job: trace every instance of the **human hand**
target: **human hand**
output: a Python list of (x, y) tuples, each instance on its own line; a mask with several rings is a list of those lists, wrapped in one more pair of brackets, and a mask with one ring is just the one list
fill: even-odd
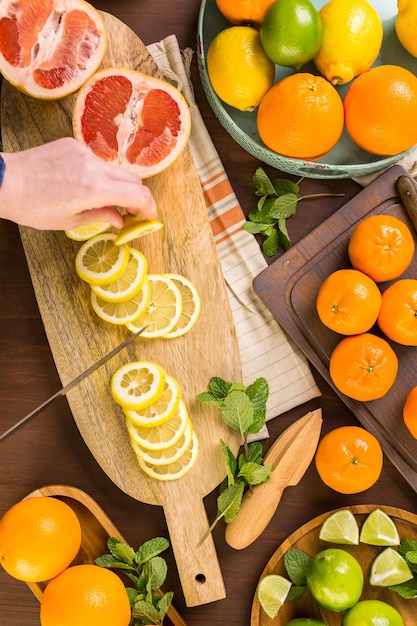
[(21, 225), (33, 227), (42, 230), (68, 230), (97, 221), (108, 221), (118, 228), (123, 226), (123, 218), (117, 207), (123, 207), (131, 214), (139, 214), (148, 219), (155, 219), (157, 215), (156, 204), (149, 188), (143, 184), (138, 175), (124, 168), (105, 162), (97, 157), (84, 145), (72, 138), (67, 137), (20, 152), (2, 154), (6, 165), (3, 183), (0, 188), (0, 216)]

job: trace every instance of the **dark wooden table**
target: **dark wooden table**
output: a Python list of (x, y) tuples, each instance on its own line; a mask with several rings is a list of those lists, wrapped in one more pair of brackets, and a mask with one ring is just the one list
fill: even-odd
[[(119, 490), (101, 470), (87, 448), (77, 429), (65, 399), (59, 399), (45, 412), (0, 445), (0, 516), (13, 504), (38, 487), (50, 484), (62, 484), (76, 486), (91, 495), (105, 511), (128, 541), (135, 546), (154, 536), (168, 536), (162, 509), (136, 502)], [(276, 516), (258, 541), (242, 552), (234, 551), (224, 542), (224, 525), (220, 523), (213, 533), (227, 592), (226, 599), (206, 605), (186, 608), (172, 553), (167, 556), (169, 572), (165, 588), (175, 591), (175, 603), (189, 626), (210, 626), (215, 623), (224, 626), (249, 626), (253, 594), (264, 566), (283, 539), (314, 516), (340, 506), (360, 503), (393, 505), (417, 513), (417, 497), (386, 458), (382, 475), (375, 486), (362, 494), (347, 496), (337, 494), (322, 484), (312, 464), (299, 485), (285, 491)], [(17, 227), (3, 220), (0, 224), (0, 430), (4, 430), (43, 401), (61, 386), (44, 331), (33, 292)], [(147, 45), (170, 34), (176, 34), (181, 46), (195, 49), (199, 0), (97, 0), (92, 3), (98, 8), (112, 13), (129, 25)], [(252, 174), (260, 164), (232, 141), (211, 112), (201, 88), (194, 59), (193, 79), (197, 100), (209, 130), (243, 209), (249, 211), (256, 199), (253, 193)], [(294, 244), (360, 190), (354, 181), (308, 180), (303, 183), (304, 192), (336, 191), (345, 193), (345, 197), (305, 202), (287, 225)], [(25, 584), (12, 579), (0, 567), (0, 626), (36, 626), (39, 622), (39, 604)], [(355, 424), (356, 420), (327, 385), (317, 376), (322, 396), (269, 422), (271, 438), (265, 442), (265, 450), (281, 431), (311, 408), (322, 407), (324, 418), (323, 432), (345, 424)], [(217, 489), (204, 500), (209, 519), (215, 518)]]

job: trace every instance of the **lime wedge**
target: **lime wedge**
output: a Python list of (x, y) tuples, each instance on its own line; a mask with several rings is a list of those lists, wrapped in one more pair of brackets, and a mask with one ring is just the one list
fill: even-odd
[(413, 578), (413, 574), (405, 560), (396, 550), (391, 547), (387, 547), (376, 556), (371, 566), (369, 581), (371, 585), (385, 587), (400, 584)]
[(392, 546), (399, 545), (400, 541), (398, 531), (394, 522), (385, 512), (380, 509), (376, 509), (371, 512), (365, 520), (361, 528), (359, 540), (363, 543), (379, 546)]
[(264, 577), (260, 582), (258, 586), (257, 593), (258, 599), (262, 608), (268, 616), (272, 619), (277, 615), (285, 600), (289, 592), (292, 583), (285, 578), (279, 575), (270, 574)]
[(335, 512), (326, 519), (322, 525), (319, 534), (319, 538), (330, 543), (334, 543), (354, 545), (359, 545), (359, 528), (354, 514), (348, 509), (344, 509)]

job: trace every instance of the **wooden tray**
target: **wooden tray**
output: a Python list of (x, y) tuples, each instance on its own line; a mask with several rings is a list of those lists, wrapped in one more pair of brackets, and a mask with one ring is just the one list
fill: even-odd
[[(328, 370), (330, 355), (341, 336), (326, 328), (321, 322), (316, 311), (315, 302), (320, 284), (333, 271), (350, 266), (347, 251), (348, 240), (355, 225), (366, 216), (381, 213), (397, 216), (407, 223), (416, 240), (416, 234), (403, 205), (399, 200), (396, 185), (399, 176), (405, 175), (411, 178), (402, 166), (394, 166), (361, 192), (321, 225), (260, 274), (254, 281), (255, 291), (269, 308), (280, 325), (294, 340), (317, 370), (335, 390), (363, 426), (378, 438), (386, 454), (413, 488), (417, 491), (417, 441), (411, 436), (402, 420), (402, 407), (409, 390), (417, 384), (417, 349), (391, 343), (399, 359), (399, 373), (394, 386), (382, 399), (365, 403), (358, 402), (343, 395), (333, 386)], [(403, 277), (415, 277), (417, 273), (417, 253)], [(380, 284), (382, 290), (388, 283)], [(375, 327), (372, 332), (379, 334)]]
[[(357, 546), (342, 546), (324, 542), (319, 539), (320, 527), (327, 517), (335, 511), (331, 511), (315, 518), (298, 529), (285, 540), (272, 556), (262, 573), (260, 580), (268, 574), (279, 574), (288, 578), (283, 561), (284, 554), (291, 548), (297, 548), (312, 556), (326, 547), (340, 547), (345, 549), (358, 559), (363, 569), (365, 582), (363, 594), (361, 599), (378, 599), (394, 606), (401, 614), (406, 624), (413, 624), (415, 620), (415, 603), (411, 600), (404, 600), (397, 594), (386, 589), (371, 587), (368, 582), (370, 565), (382, 548), (368, 545), (362, 543)], [(275, 620), (272, 620), (262, 611), (255, 592), (251, 616), (251, 626), (260, 626), (285, 625), (291, 619), (298, 617), (309, 617), (321, 620), (328, 626), (340, 626), (341, 614), (322, 609), (313, 599), (310, 593), (306, 590), (301, 599), (297, 602), (286, 601)], [(417, 540), (417, 516), (409, 512), (394, 507), (370, 505), (355, 505), (347, 508), (354, 513), (360, 527), (367, 515), (376, 508), (383, 510), (392, 518), (396, 525), (401, 538)]]
[[(67, 396), (74, 418), (82, 436), (98, 463), (115, 484), (134, 499), (163, 507), (186, 603), (191, 606), (225, 598), (225, 590), (212, 536), (199, 546), (200, 540), (209, 526), (203, 502), (203, 497), (214, 490), (226, 475), (219, 442), (223, 438), (236, 452), (240, 444), (239, 434), (226, 427), (217, 408), (196, 401), (196, 394), (207, 389), (210, 378), (215, 375), (234, 382), (241, 380), (240, 356), (228, 297), (200, 183), (188, 146), (173, 165), (147, 181), (155, 196), (164, 229), (131, 243), (143, 251), (148, 261), (150, 273), (172, 272), (184, 275), (195, 283), (201, 298), (201, 315), (190, 333), (173, 340), (138, 340), (85, 380)], [(101, 321), (91, 309), (88, 286), (77, 277), (73, 261), (80, 245), (68, 239), (63, 232), (41, 231), (21, 227), (20, 232), (37, 301), (58, 372), (64, 385), (129, 336), (129, 331)], [(199, 439), (200, 449), (196, 465), (182, 479), (170, 482), (157, 481), (146, 476), (140, 469), (130, 446), (122, 410), (112, 401), (108, 383), (113, 372), (124, 363), (141, 359), (156, 361), (178, 380)], [(74, 96), (52, 103), (29, 98), (3, 80), (1, 131), (5, 150), (16, 151), (72, 134), (71, 118)], [(159, 77), (159, 70), (144, 45), (132, 30), (113, 16), (103, 13), (109, 37), (109, 46), (103, 65), (131, 67)]]

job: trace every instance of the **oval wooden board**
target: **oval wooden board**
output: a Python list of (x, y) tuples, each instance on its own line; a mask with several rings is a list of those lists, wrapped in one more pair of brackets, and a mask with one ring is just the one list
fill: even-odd
[[(319, 533), (322, 523), (335, 511), (331, 511), (315, 518), (292, 533), (279, 547), (269, 561), (262, 573), (260, 580), (267, 575), (272, 573), (288, 577), (285, 568), (283, 560), (285, 553), (292, 548), (300, 549), (312, 556), (321, 550), (328, 547), (337, 547), (345, 549), (355, 556), (363, 568), (365, 584), (362, 599), (378, 599), (384, 601), (393, 606), (400, 612), (406, 624), (413, 624), (415, 620), (415, 603), (411, 600), (404, 600), (397, 594), (387, 589), (371, 587), (367, 581), (369, 577), (369, 572), (372, 561), (382, 548), (361, 543), (357, 546), (349, 546), (334, 544), (330, 544), (319, 539)], [(328, 626), (340, 626), (341, 614), (329, 611), (320, 607), (313, 599), (307, 590), (298, 602), (285, 601), (276, 619), (272, 621), (261, 608), (255, 592), (251, 616), (251, 626), (272, 626), (272, 624), (287, 624), (288, 621), (297, 617), (308, 617), (321, 620)], [(357, 505), (343, 508), (352, 510), (360, 527), (369, 513), (376, 508), (383, 510), (392, 518), (396, 525), (401, 538), (417, 540), (417, 515), (394, 507), (370, 505)]]
[[(80, 522), (82, 531), (82, 538), (80, 550), (73, 564), (75, 565), (89, 563), (93, 563), (95, 559), (104, 554), (108, 554), (107, 541), (109, 537), (116, 537), (126, 544), (126, 541), (112, 522), (93, 498), (80, 489), (71, 486), (61, 485), (48, 485), (30, 493), (27, 497), (40, 497), (45, 496), (54, 497), (66, 503), (76, 514)], [(186, 623), (171, 604), (164, 621), (165, 626), (186, 626)], [(29, 587), (36, 597), (41, 600), (46, 583), (28, 583)]]
[[(223, 439), (237, 452), (240, 437), (224, 425), (218, 409), (197, 402), (196, 394), (207, 389), (210, 377), (218, 376), (230, 381), (241, 381), (241, 364), (230, 306), (199, 180), (190, 151), (188, 147), (171, 167), (146, 182), (154, 193), (164, 229), (138, 240), (137, 246), (147, 256), (150, 273), (175, 272), (192, 279), (198, 289), (202, 300), (201, 314), (194, 328), (187, 334), (174, 340), (136, 340), (134, 345), (124, 350), (68, 394), (68, 400), (80, 433), (99, 464), (117, 486), (132, 497), (140, 501), (163, 506), (186, 602), (191, 606), (223, 598), (225, 591), (211, 535), (201, 546), (199, 541), (209, 526), (202, 499), (215, 488), (225, 476), (225, 468), (218, 440)], [(88, 286), (78, 279), (73, 265), (79, 244), (70, 240), (61, 232), (44, 232), (21, 227), (21, 236), (39, 308), (60, 377), (64, 385), (121, 342), (130, 333), (126, 330), (103, 322), (91, 311)], [(196, 464), (183, 479), (166, 483), (150, 479), (140, 471), (130, 446), (122, 412), (112, 400), (109, 390), (110, 375), (125, 362), (147, 358), (160, 364), (178, 380), (200, 441), (200, 452)], [(55, 102), (38, 101), (24, 95), (4, 81), (2, 92), (2, 137), (5, 151), (16, 151), (72, 134), (71, 118), (74, 96)], [(103, 66), (128, 66), (152, 75), (160, 75), (144, 44), (128, 27), (111, 15), (103, 13), (109, 35), (109, 48)]]

